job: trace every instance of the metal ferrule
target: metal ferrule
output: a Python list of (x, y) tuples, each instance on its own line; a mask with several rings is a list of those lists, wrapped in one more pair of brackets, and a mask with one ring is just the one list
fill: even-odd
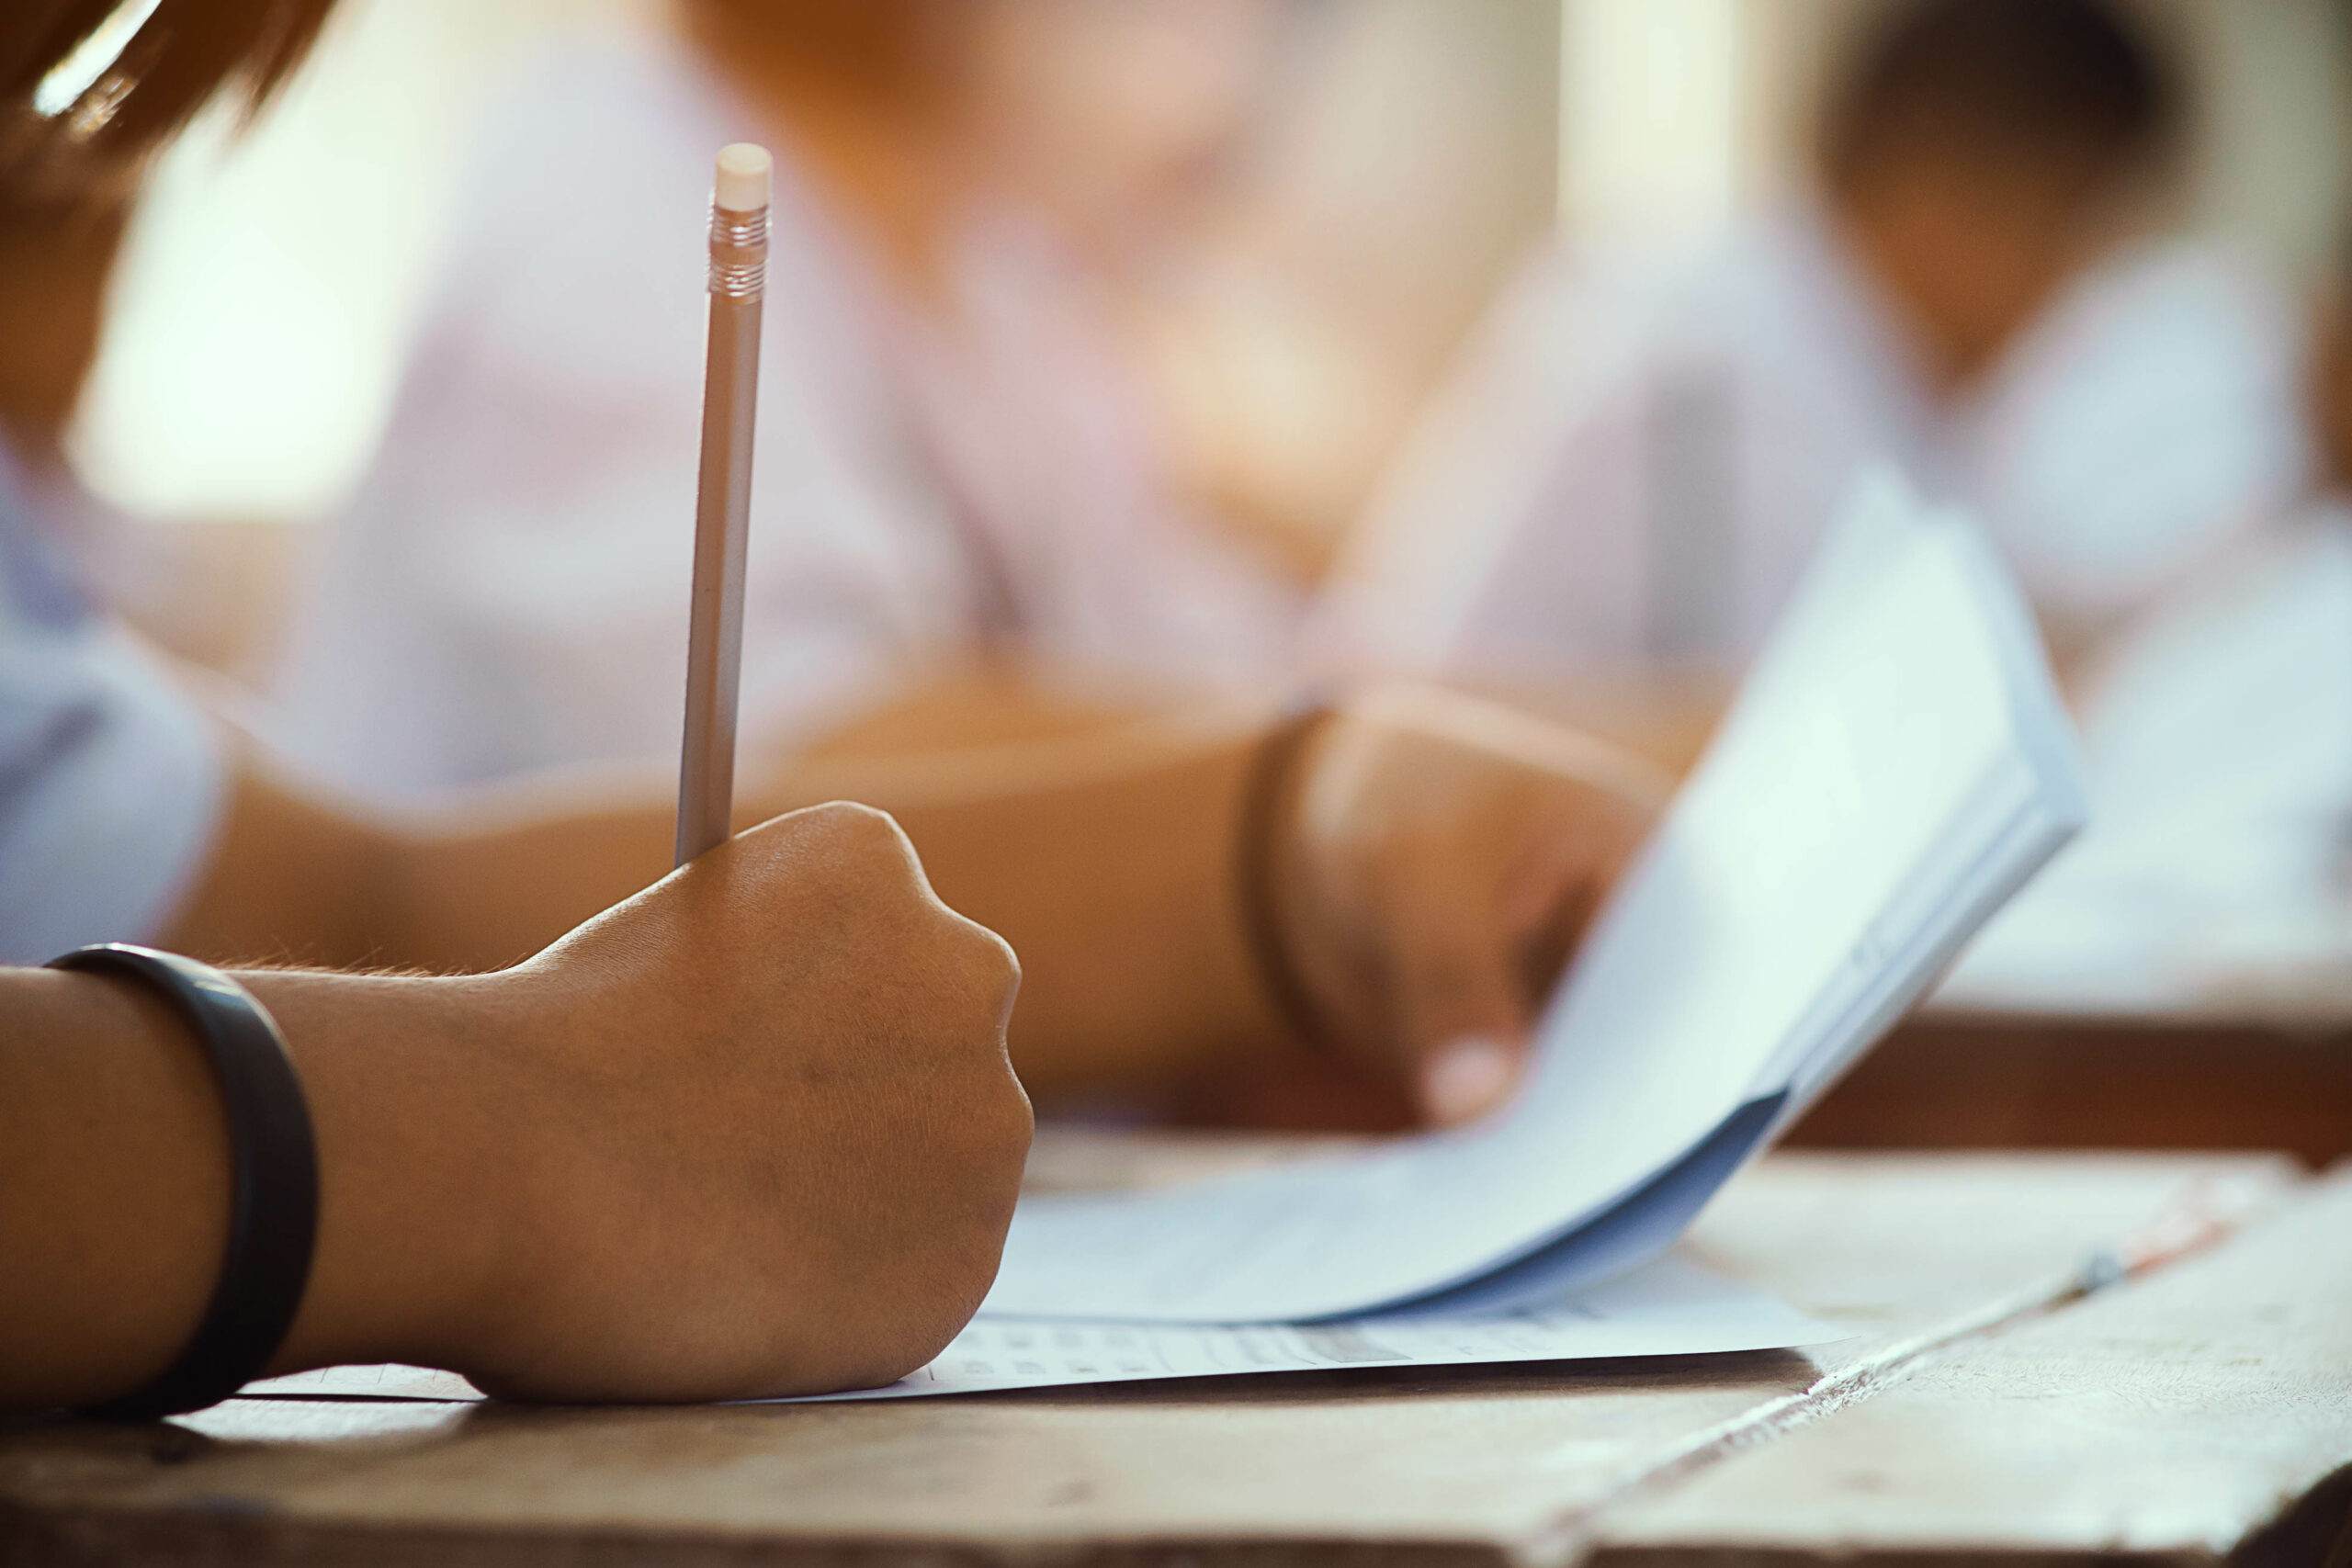
[(710, 236), (709, 292), (737, 301), (761, 298), (764, 294), (770, 229), (770, 210), (764, 207), (751, 212), (737, 212), (714, 206)]

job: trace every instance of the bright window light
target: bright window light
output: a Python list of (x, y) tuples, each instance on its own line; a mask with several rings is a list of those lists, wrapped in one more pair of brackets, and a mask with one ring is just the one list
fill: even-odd
[(1731, 216), (1741, 174), (1741, 0), (1563, 0), (1559, 169), (1561, 218), (1569, 231), (1614, 239), (1672, 240), (1704, 232)]
[(156, 12), (162, 0), (125, 0), (37, 84), (32, 100), (35, 110), (45, 118), (56, 118), (74, 107), (121, 57), (127, 47)]

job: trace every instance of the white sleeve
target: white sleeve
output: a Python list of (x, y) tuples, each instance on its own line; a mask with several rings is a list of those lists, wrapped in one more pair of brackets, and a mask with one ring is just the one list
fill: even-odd
[(2302, 414), (2301, 311), (2256, 274), (2198, 243), (2181, 243), (2097, 272), (2077, 283), (2005, 365), (2001, 385), (1972, 432), (1983, 513), (1993, 534), (2039, 606), (2098, 617), (2143, 608), (2177, 584), (2204, 579), (2222, 550), (2245, 539), (2253, 522), (2286, 511), (2309, 486), (2314, 459)]
[(224, 794), (224, 761), (218, 735), (196, 706), (129, 640), (89, 618), (53, 621), (10, 604), (12, 583), (0, 580), (0, 962), (38, 964), (85, 942), (152, 938), (187, 890), (209, 847)]

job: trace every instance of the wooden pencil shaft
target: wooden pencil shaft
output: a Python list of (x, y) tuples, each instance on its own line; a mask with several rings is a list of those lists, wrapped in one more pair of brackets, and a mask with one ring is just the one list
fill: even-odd
[(689, 653), (675, 861), (682, 865), (729, 838), (738, 716), (743, 592), (764, 283), (767, 214), (763, 208), (755, 215), (715, 211), (711, 253), (711, 289), (690, 622)]

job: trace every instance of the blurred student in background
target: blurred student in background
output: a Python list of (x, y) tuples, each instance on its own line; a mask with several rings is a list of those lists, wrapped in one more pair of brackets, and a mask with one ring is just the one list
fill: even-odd
[[(1110, 7), (1045, 0), (686, 0), (674, 36), (565, 46), (518, 84), (492, 123), (444, 280), (373, 475), (334, 530), (283, 663), (284, 737), (302, 757), (358, 788), (401, 794), (587, 761), (668, 756), (676, 744), (699, 401), (704, 301), (697, 287), (710, 149), (733, 139), (772, 142), (780, 155), (744, 636), (743, 725), (752, 748), (802, 741), (910, 686), (1015, 657), (1091, 674), (1129, 701), (1278, 680), (1285, 671), (1298, 592), (1278, 568), (1182, 501), (1107, 326), (1097, 264), (1150, 244), (1244, 127), (1284, 21), (1279, 0)], [(933, 743), (989, 727), (962, 685), (915, 729)], [(1127, 63), (1109, 83), (1074, 80), (1070, 56)]]
[(1682, 671), (1718, 685), (1758, 643), (1859, 468), (1889, 457), (1930, 494), (1971, 502), (2017, 567), (2065, 653), (2163, 589), (2252, 514), (2294, 489), (2302, 468), (2286, 312), (2228, 265), (2189, 248), (2118, 254), (2149, 225), (2186, 138), (2186, 111), (2173, 69), (2108, 0), (1915, 0), (1883, 16), (1833, 86), (1821, 121), (1815, 198), (1752, 224), (1704, 256), (1676, 262), (1548, 254), (1507, 300), (1340, 565), (1318, 640), (1322, 656), (1345, 665), (1436, 670), (1525, 687), (1582, 677)]
[(2352, 820), (2352, 250), (2316, 310), (2303, 415), (2317, 465), (2312, 489), (2284, 499), (2191, 578), (2177, 584), (2083, 671), (2080, 725), (2095, 806), (2092, 828), (1987, 931), (1952, 981), (1961, 992), (2011, 1006), (2109, 992), (2142, 1005), (2196, 1005), (2227, 990), (2341, 1001), (2352, 943), (2352, 902), (2347, 902), (2346, 822)]

